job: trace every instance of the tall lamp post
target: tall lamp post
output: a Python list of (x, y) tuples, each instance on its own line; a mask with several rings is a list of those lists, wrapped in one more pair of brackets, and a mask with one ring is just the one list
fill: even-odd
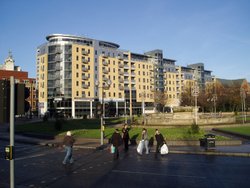
[(101, 88), (102, 90), (102, 106), (101, 121), (100, 130), (101, 134), (100, 143), (102, 146), (104, 143), (104, 115), (105, 111), (104, 98), (104, 89), (108, 89), (109, 88), (111, 84), (111, 80), (107, 80), (106, 82), (105, 80), (101, 86), (100, 85), (99, 81), (97, 81), (96, 80), (95, 85), (97, 88)]
[(127, 115), (126, 108), (127, 108), (126, 104), (127, 102), (125, 97), (124, 102), (124, 112), (125, 120), (125, 124), (127, 124)]
[(246, 120), (245, 107), (245, 105), (246, 93), (244, 89), (242, 88), (241, 87), (240, 92), (242, 103), (242, 115), (243, 125)]
[(197, 98), (199, 94), (199, 88), (197, 84), (197, 82), (195, 82), (195, 85), (193, 89), (192, 94), (195, 98), (195, 123), (197, 126), (197, 110), (198, 112), (197, 105)]
[(145, 125), (145, 99), (146, 95), (145, 91), (143, 91), (142, 96), (142, 111), (143, 121), (143, 125)]

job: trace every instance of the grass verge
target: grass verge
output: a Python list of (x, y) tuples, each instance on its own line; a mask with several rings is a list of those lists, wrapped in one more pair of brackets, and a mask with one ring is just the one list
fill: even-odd
[[(100, 119), (88, 119), (82, 120), (71, 120), (63, 121), (62, 124), (61, 130), (56, 130), (54, 124), (55, 126), (55, 121), (29, 123), (16, 126), (16, 131), (33, 133), (51, 135), (51, 136), (64, 135), (66, 131), (71, 130), (73, 134), (78, 137), (87, 138), (100, 138)], [(198, 140), (203, 137), (206, 132), (202, 129), (200, 129), (199, 133), (194, 134), (188, 130), (190, 130), (190, 126), (186, 127), (168, 128), (161, 128), (159, 129), (162, 134), (166, 140)], [(123, 119), (120, 120), (116, 119), (111, 119), (107, 120), (106, 119), (105, 137), (109, 139), (114, 131), (114, 127), (109, 126), (118, 123), (122, 123)], [(132, 127), (130, 130), (130, 138), (135, 139), (141, 139), (142, 128), (138, 127)], [(154, 137), (155, 128), (147, 127), (148, 133), (149, 138)], [(217, 136), (216, 137), (217, 140), (227, 140), (227, 137)], [(122, 127), (117, 128), (121, 131)]]

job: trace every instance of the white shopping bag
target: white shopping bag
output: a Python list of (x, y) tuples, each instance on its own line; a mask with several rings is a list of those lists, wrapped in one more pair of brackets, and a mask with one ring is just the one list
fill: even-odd
[(110, 148), (110, 152), (113, 153), (115, 153), (115, 146), (114, 148), (113, 143)]
[(169, 151), (167, 145), (165, 144), (164, 143), (160, 150), (161, 155), (169, 154), (168, 153)]
[(143, 149), (144, 145), (144, 141), (140, 141), (137, 148), (137, 152), (140, 154), (142, 154)]

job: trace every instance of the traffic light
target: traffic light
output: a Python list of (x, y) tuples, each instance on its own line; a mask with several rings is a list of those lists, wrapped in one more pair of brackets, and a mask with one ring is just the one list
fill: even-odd
[(109, 116), (110, 112), (110, 108), (109, 103), (105, 103), (105, 115), (106, 117)]
[(103, 111), (102, 104), (101, 103), (97, 103), (97, 113), (98, 115), (102, 115)]
[(5, 149), (5, 158), (6, 160), (10, 160), (14, 159), (14, 146), (6, 146)]
[(15, 115), (23, 115), (25, 112), (25, 86), (24, 84), (16, 83), (15, 86)]
[(0, 123), (4, 123), (9, 122), (9, 114), (10, 108), (9, 104), (10, 100), (10, 82), (7, 80), (0, 80)]

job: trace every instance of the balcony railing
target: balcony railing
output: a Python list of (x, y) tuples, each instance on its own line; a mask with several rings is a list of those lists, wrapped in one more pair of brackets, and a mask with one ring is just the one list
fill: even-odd
[(82, 54), (86, 56), (89, 54), (88, 51), (84, 50), (82, 50)]
[(87, 64), (88, 62), (88, 60), (86, 59), (82, 59), (82, 63)]
[(124, 64), (120, 63), (119, 66), (119, 68), (123, 68), (124, 66)]
[(103, 69), (103, 73), (106, 74), (110, 73), (109, 72), (107, 69)]
[(82, 77), (83, 80), (88, 80), (88, 76), (84, 75)]
[(103, 60), (103, 65), (106, 66), (108, 66), (108, 62), (104, 61)]
[(87, 89), (88, 89), (89, 86), (86, 84), (82, 84), (82, 88)]
[(88, 68), (84, 67), (82, 67), (82, 71), (87, 72), (88, 70)]

